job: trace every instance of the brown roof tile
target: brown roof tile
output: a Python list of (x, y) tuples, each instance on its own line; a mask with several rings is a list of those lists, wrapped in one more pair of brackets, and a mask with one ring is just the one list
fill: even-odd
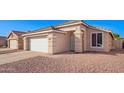
[(18, 36), (20, 36), (28, 32), (15, 31), (11, 31), (14, 33)]

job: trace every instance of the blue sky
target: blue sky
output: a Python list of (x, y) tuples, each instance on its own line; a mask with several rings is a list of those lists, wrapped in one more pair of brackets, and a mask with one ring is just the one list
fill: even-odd
[[(60, 23), (68, 21), (66, 20), (0, 20), (0, 36), (7, 36), (12, 30), (23, 31), (34, 30), (44, 27), (54, 25)], [(116, 33), (120, 34), (121, 37), (124, 37), (124, 20), (83, 20), (90, 25), (97, 26), (106, 27), (104, 28), (112, 29), (114, 33)]]

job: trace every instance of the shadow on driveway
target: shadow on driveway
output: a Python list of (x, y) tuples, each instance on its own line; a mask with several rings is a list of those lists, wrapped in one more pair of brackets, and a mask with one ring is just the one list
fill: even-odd
[(23, 50), (12, 49), (14, 50), (6, 50), (0, 51), (0, 55), (5, 54), (7, 54), (17, 52), (21, 52)]

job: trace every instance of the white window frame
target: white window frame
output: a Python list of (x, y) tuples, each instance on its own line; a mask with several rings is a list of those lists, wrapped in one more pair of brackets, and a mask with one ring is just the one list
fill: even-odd
[[(104, 33), (102, 32), (91, 32), (90, 38), (91, 36), (90, 41), (90, 47), (93, 48), (103, 48), (104, 46)], [(97, 35), (98, 33), (102, 33), (102, 46), (100, 47), (97, 46)], [(94, 34), (96, 34), (96, 46), (92, 46), (92, 34), (96, 33)]]

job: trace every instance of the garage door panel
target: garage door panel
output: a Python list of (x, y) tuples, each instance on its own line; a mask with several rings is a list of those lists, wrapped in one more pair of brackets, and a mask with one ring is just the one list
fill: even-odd
[(17, 49), (17, 40), (10, 40), (10, 48), (15, 49)]
[(30, 41), (30, 50), (33, 51), (44, 52), (48, 52), (48, 38), (46, 37), (42, 37), (40, 38), (31, 38)]

